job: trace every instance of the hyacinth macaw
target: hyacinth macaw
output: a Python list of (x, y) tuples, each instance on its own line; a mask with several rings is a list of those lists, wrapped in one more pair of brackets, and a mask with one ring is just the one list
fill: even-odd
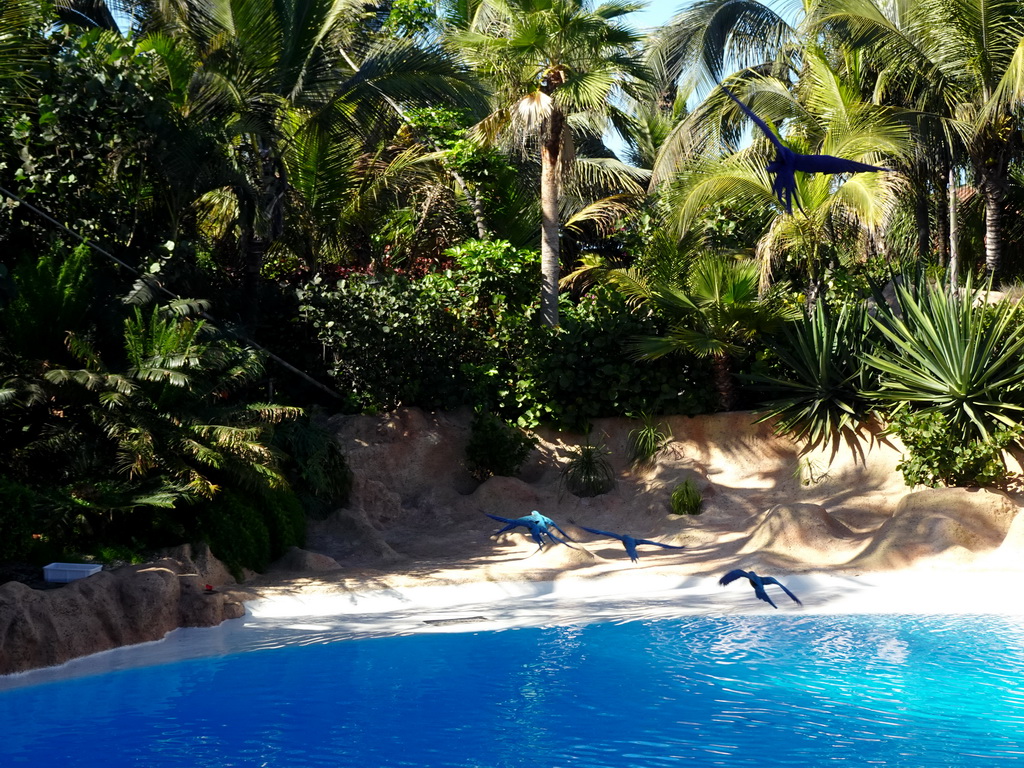
[(545, 534), (552, 540), (573, 548), (571, 544), (552, 533), (551, 527), (558, 531), (569, 540), (574, 540), (553, 521), (535, 510), (529, 515), (514, 519), (506, 518), (486, 513), (488, 517), (507, 524), (493, 535), (497, 535), (521, 526), (527, 528), (533, 538), (538, 544), (539, 548), (543, 548)]
[(594, 534), (617, 539), (622, 542), (626, 551), (633, 562), (638, 562), (639, 554), (637, 550), (637, 545), (651, 545), (669, 549), (681, 549), (685, 547), (678, 545), (666, 544), (647, 539), (637, 538), (627, 534), (618, 534), (611, 532), (604, 531), (583, 526), (578, 526), (583, 530), (587, 531)]
[[(772, 189), (779, 200), (786, 208), (787, 213), (792, 214), (792, 202), (796, 193), (795, 172), (830, 174), (887, 171), (893, 170), (829, 155), (808, 155), (796, 153), (784, 145), (763, 120), (756, 115), (725, 86), (721, 85), (722, 89), (762, 131), (776, 147), (776, 157), (767, 167), (768, 172), (774, 174)], [(797, 201), (798, 208), (802, 209)]]
[(726, 574), (720, 579), (719, 584), (724, 586), (740, 578), (746, 578), (753, 588), (757, 598), (770, 604), (774, 608), (778, 608), (768, 595), (764, 587), (769, 584), (776, 584), (796, 603), (802, 605), (801, 601), (783, 584), (773, 577), (762, 577), (752, 571), (745, 571), (741, 569), (734, 569)]

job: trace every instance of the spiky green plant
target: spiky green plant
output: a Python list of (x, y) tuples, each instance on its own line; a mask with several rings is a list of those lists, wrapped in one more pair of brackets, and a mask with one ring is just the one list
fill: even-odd
[(806, 440), (811, 447), (835, 442), (869, 417), (871, 402), (866, 393), (877, 379), (859, 355), (871, 344), (870, 323), (866, 312), (860, 304), (847, 304), (836, 314), (823, 302), (819, 302), (797, 322), (787, 326), (773, 350), (786, 372), (777, 376), (758, 374), (745, 377), (772, 397), (759, 410), (758, 423), (773, 420), (776, 434), (787, 435), (797, 440)]
[(703, 501), (703, 495), (689, 477), (675, 487), (671, 495), (671, 504), (672, 512), (677, 515), (696, 515), (702, 513)]
[(657, 454), (672, 438), (671, 431), (665, 424), (656, 422), (653, 415), (642, 411), (639, 415), (641, 425), (629, 433), (629, 456), (631, 465), (635, 468), (640, 468), (650, 465)]
[(602, 444), (593, 444), (589, 439), (572, 450), (568, 462), (562, 467), (560, 480), (563, 488), (578, 497), (591, 497), (607, 493), (615, 487), (616, 480), (613, 468), (607, 458), (612, 453)]
[(1024, 313), (1019, 302), (1002, 301), (991, 306), (984, 294), (968, 288), (961, 292), (950, 292), (940, 285), (901, 285), (896, 288), (897, 310), (882, 302), (872, 322), (887, 343), (862, 358), (880, 373), (879, 388), (873, 395), (894, 408), (941, 414), (954, 435), (961, 440), (991, 440), (998, 429), (1017, 429), (1024, 417)]

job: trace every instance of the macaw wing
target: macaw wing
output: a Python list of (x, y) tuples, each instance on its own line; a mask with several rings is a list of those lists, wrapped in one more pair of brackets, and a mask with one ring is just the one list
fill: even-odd
[(829, 155), (796, 155), (794, 169), (807, 173), (835, 174), (865, 172), (890, 171), (891, 169), (879, 167), (856, 161)]
[(723, 84), (720, 88), (735, 102), (736, 102), (743, 111), (762, 131), (779, 150), (786, 149), (777, 136), (771, 130), (765, 122), (754, 113), (741, 101)]
[(667, 544), (651, 540), (643, 539), (635, 539), (636, 543), (639, 544), (651, 545), (660, 547), (665, 548), (673, 548), (680, 549), (685, 547), (681, 545), (675, 545)]
[(727, 573), (719, 579), (719, 584), (723, 586), (727, 585), (740, 578), (749, 578), (751, 574), (741, 569), (734, 569)]
[(763, 584), (774, 584), (779, 586), (792, 600), (801, 605), (802, 603), (796, 595), (792, 592), (783, 584), (773, 577), (767, 577), (763, 579)]
[[(575, 541), (572, 536), (567, 533), (562, 529), (555, 523), (549, 519), (548, 521), (549, 525), (557, 530), (564, 536), (571, 541)], [(551, 535), (549, 530), (548, 532), (550, 536)]]
[(553, 540), (564, 545), (574, 549), (578, 549), (571, 544), (555, 535), (549, 531), (546, 531), (547, 535)]
[(622, 536), (618, 534), (606, 531), (591, 528), (583, 526), (578, 526), (583, 530), (587, 531), (596, 535), (606, 536), (612, 538), (618, 539), (622, 540)]
[(511, 519), (498, 516), (488, 513), (483, 513), (487, 516), (499, 522), (508, 523), (514, 523), (518, 524), (518, 522)]
[(759, 583), (755, 583), (754, 586), (755, 595), (761, 600), (766, 602), (774, 608), (778, 609), (776, 605), (771, 599), (764, 589), (763, 585)]

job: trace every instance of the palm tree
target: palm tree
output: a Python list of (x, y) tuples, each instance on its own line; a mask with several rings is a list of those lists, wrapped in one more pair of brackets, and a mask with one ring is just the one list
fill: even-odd
[(656, 359), (674, 352), (686, 352), (711, 361), (721, 410), (730, 410), (735, 403), (734, 361), (746, 354), (749, 344), (761, 334), (775, 331), (782, 323), (799, 317), (799, 308), (785, 301), (785, 285), (779, 284), (759, 293), (759, 267), (756, 262), (731, 260), (718, 256), (707, 256), (696, 260), (683, 281), (648, 278), (635, 268), (605, 270), (591, 260), (588, 271), (591, 277), (607, 281), (634, 303), (663, 316), (670, 324), (664, 336), (638, 338), (634, 346), (639, 358)]
[(865, 50), (879, 70), (888, 74), (879, 83), (890, 99), (917, 104), (922, 113), (934, 115), (963, 144), (985, 203), (985, 250), (986, 270), (996, 276), (1002, 265), (1005, 224), (1005, 201), (1009, 183), (1009, 162), (1020, 145), (1020, 130), (1013, 113), (1024, 96), (1024, 17), (1018, 0), (927, 0), (879, 5), (871, 0), (824, 0), (813, 12), (813, 28), (826, 32), (835, 43)]
[[(902, 181), (893, 174), (868, 173), (836, 177), (823, 174), (797, 177), (797, 197), (801, 210), (789, 216), (774, 192), (765, 167), (775, 148), (759, 134), (747, 148), (717, 156), (732, 119), (742, 116), (735, 104), (716, 92), (681, 124), (679, 132), (688, 132), (692, 146), (670, 179), (662, 182), (662, 197), (675, 215), (673, 223), (680, 238), (707, 214), (725, 202), (736, 211), (772, 209), (777, 212), (757, 241), (766, 285), (774, 262), (783, 258), (804, 263), (807, 280), (807, 303), (812, 305), (820, 293), (824, 265), (838, 260), (851, 244), (862, 243), (884, 228)], [(905, 153), (910, 133), (904, 125), (885, 110), (862, 102), (842, 81), (820, 53), (806, 48), (804, 55), (804, 77), (794, 93), (788, 84), (776, 78), (753, 76), (731, 88), (740, 90), (743, 99), (757, 104), (756, 110), (769, 122), (786, 121), (786, 140), (801, 153), (824, 154), (873, 162), (881, 152), (890, 157)], [(719, 128), (724, 118), (727, 129)]]
[(346, 0), (317, 0), (282, 2), (271, 0), (186, 0), (149, 8), (146, 43), (165, 60), (169, 80), (178, 95), (183, 119), (219, 129), (228, 148), (229, 166), (220, 175), (229, 183), (206, 199), (210, 210), (220, 210), (220, 222), (232, 221), (237, 228), (250, 307), (255, 309), (255, 290), (266, 253), (282, 235), (297, 189), (289, 182), (292, 169), (303, 162), (295, 153), (306, 149), (377, 139), (395, 128), (397, 107), (418, 104), (455, 104), (482, 110), (482, 95), (472, 76), (438, 48), (423, 48), (413, 40), (360, 37), (350, 20), (352, 5)]
[(592, 8), (586, 0), (482, 0), (467, 28), (451, 35), (495, 90), (496, 108), (479, 126), (480, 135), (492, 140), (502, 133), (514, 135), (522, 144), (536, 147), (540, 155), (541, 239), (542, 270), (541, 315), (547, 325), (558, 325), (559, 234), (562, 177), (574, 155), (574, 135), (580, 133), (599, 134), (597, 118), (608, 113), (610, 97), (617, 91), (630, 91), (651, 78), (638, 53), (639, 36), (621, 23), (622, 17), (640, 6), (616, 0)]

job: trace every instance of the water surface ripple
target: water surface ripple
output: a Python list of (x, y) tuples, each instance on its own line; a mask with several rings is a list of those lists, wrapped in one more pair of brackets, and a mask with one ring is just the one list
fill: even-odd
[(457, 766), (465, 768), (679, 766), (967, 766), (1024, 762), (1024, 619), (1004, 616), (790, 615), (693, 617), (473, 632), (425, 634), (286, 647), (130, 669), (0, 692), (0, 766), (152, 767), (167, 766), (278, 766), (285, 768), (324, 766)]

